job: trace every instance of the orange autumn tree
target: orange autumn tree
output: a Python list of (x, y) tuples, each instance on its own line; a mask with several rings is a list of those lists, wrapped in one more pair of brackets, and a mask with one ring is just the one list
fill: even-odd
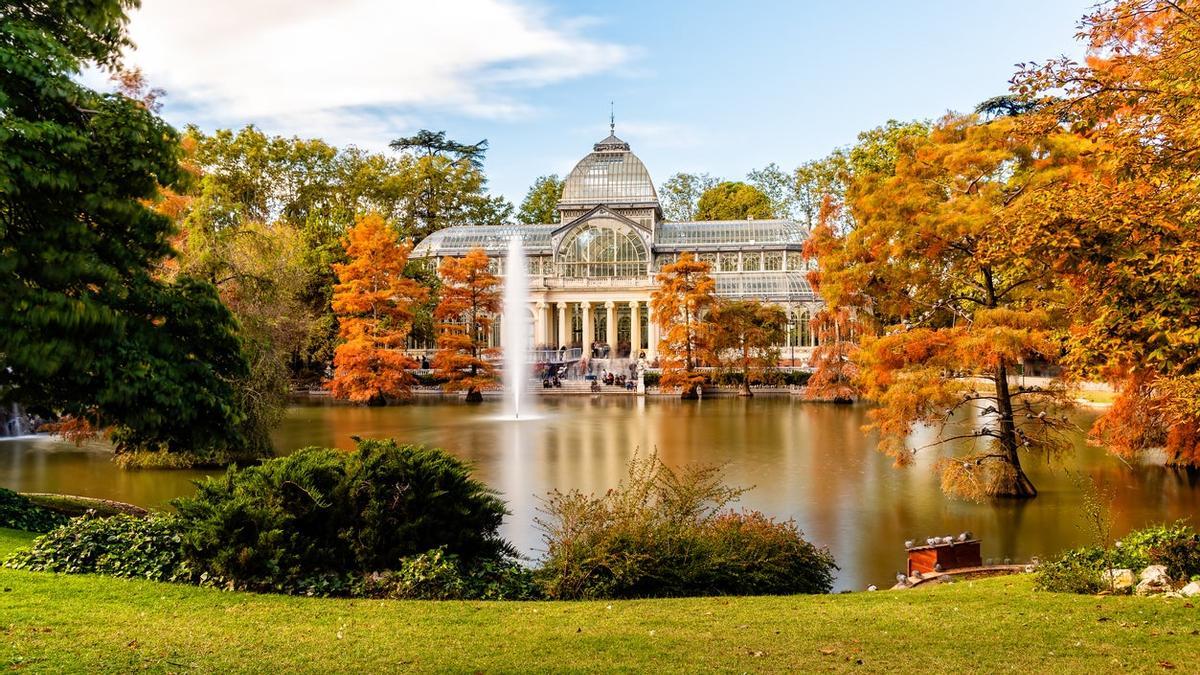
[(865, 334), (864, 322), (859, 319), (856, 312), (847, 307), (826, 307), (817, 313), (811, 321), (811, 327), (817, 343), (813, 351), (809, 364), (814, 370), (804, 390), (804, 398), (842, 403), (852, 402), (862, 396), (862, 390), (858, 383), (859, 369), (855, 359), (858, 352), (858, 339)]
[[(870, 316), (869, 290), (861, 281), (844, 273), (830, 278), (827, 285), (818, 265), (809, 270), (806, 276), (812, 287), (820, 292), (827, 302), (809, 322), (817, 343), (808, 364), (814, 369), (804, 389), (804, 398), (846, 403), (862, 398), (862, 388), (859, 383), (859, 368), (856, 359), (859, 349), (859, 341), (870, 332), (873, 322), (863, 319)], [(842, 216), (843, 206), (830, 195), (823, 198), (818, 215), (818, 223), (804, 244), (803, 255), (810, 262), (839, 249), (844, 241), (837, 233), (838, 227), (847, 221)], [(875, 162), (871, 166), (877, 180), (881, 174), (894, 175), (894, 162)], [(915, 129), (907, 135), (916, 135)], [(842, 271), (847, 268), (843, 260)]]
[[(1013, 380), (1018, 365), (1030, 357), (1053, 361), (1059, 352), (1058, 331), (1065, 294), (1053, 282), (1050, 268), (1019, 228), (1026, 199), (1059, 180), (1063, 171), (1056, 142), (1072, 143), (1055, 138), (1030, 146), (1017, 134), (1011, 118), (984, 124), (973, 116), (948, 115), (925, 136), (902, 141), (894, 175), (856, 175), (846, 195), (857, 225), (821, 258), (822, 284), (836, 289), (860, 288), (876, 318), (897, 317), (878, 337), (866, 336), (856, 359), (864, 395), (879, 404), (870, 414), (873, 428), (881, 433), (880, 449), (895, 458), (898, 465), (912, 464), (920, 450), (941, 446), (952, 450), (936, 463), (945, 492), (965, 498), (1003, 497), (1028, 498), (1038, 494), (1022, 467), (1022, 455), (1053, 456), (1070, 448), (1062, 432), (1069, 423), (1056, 409), (1068, 401), (1062, 383), (1023, 387)], [(914, 448), (906, 440), (918, 424), (937, 429), (933, 442)]]
[(754, 396), (749, 384), (753, 376), (761, 377), (779, 363), (779, 346), (786, 338), (787, 316), (779, 305), (750, 301), (718, 302), (707, 317), (711, 325), (720, 328), (711, 332), (711, 350), (716, 359), (740, 374), (742, 380), (739, 396)]
[(438, 376), (446, 380), (446, 388), (452, 390), (466, 390), (467, 402), (482, 402), (481, 388), (495, 379), (495, 368), (485, 359), (486, 339), (500, 310), (501, 298), (499, 277), (489, 272), (489, 259), (482, 248), (474, 248), (463, 258), (444, 258), (439, 271), (443, 283), (439, 302), (434, 312), (438, 333), (437, 342), (438, 350), (432, 362)]
[(338, 320), (339, 343), (334, 354), (334, 375), (328, 384), (334, 398), (379, 405), (390, 399), (410, 396), (414, 378), (410, 370), (418, 365), (404, 350), (411, 330), (415, 307), (427, 298), (428, 290), (402, 274), (411, 249), (411, 244), (399, 242), (395, 233), (377, 213), (359, 218), (344, 243), (348, 263), (333, 265), (338, 281), (334, 287), (332, 306)]
[(676, 262), (664, 266), (656, 278), (659, 287), (652, 293), (651, 304), (656, 322), (660, 329), (659, 356), (662, 370), (660, 387), (680, 387), (682, 399), (696, 399), (705, 378), (704, 374), (696, 371), (696, 367), (708, 357), (710, 346), (710, 325), (705, 316), (716, 303), (715, 284), (709, 263), (697, 260), (689, 253), (683, 253)]
[(1075, 180), (1062, 182), (1040, 200), (1041, 212), (1029, 224), (1027, 235), (1045, 242), (1044, 254), (1072, 287), (1071, 316), (1074, 322), (1066, 343), (1068, 364), (1080, 377), (1109, 380), (1119, 387), (1118, 399), (1091, 429), (1091, 441), (1127, 458), (1136, 458), (1151, 450), (1164, 449), (1169, 465), (1200, 467), (1200, 270), (1200, 95), (1200, 1), (1122, 0), (1102, 3), (1083, 19), (1081, 34), (1089, 49), (1084, 64), (1065, 59), (1025, 66), (1015, 80), (1014, 93), (1035, 112), (1021, 116), (1029, 134), (1047, 134), (1066, 126), (1088, 145), (1088, 153), (1081, 155)]

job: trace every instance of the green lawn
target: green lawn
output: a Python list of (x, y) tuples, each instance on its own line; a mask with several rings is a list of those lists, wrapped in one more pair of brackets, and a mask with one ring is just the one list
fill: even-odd
[[(496, 671), (541, 670), (767, 671), (808, 670), (986, 672), (1075, 672), (1158, 671), (1173, 665), (1185, 673), (1200, 666), (1200, 610), (1181, 600), (1093, 597), (1034, 593), (1025, 577), (953, 584), (923, 591), (860, 593), (833, 596), (734, 598), (597, 602), (440, 602), (313, 599), (225, 592), (163, 583), (0, 570), (0, 667), (45, 671), (346, 671), (413, 670)], [(0, 529), (0, 556), (26, 544), (31, 535)]]

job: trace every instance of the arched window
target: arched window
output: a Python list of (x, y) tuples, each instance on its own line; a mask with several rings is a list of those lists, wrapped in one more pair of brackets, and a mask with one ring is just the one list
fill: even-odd
[(648, 260), (646, 247), (641, 237), (626, 224), (610, 220), (601, 219), (588, 222), (567, 235), (559, 249), (558, 261), (561, 275), (565, 277), (626, 277), (641, 276), (646, 274)]
[(808, 311), (804, 310), (793, 310), (793, 324), (790, 336), (792, 341), (790, 346), (802, 347), (806, 347), (814, 345), (811, 327), (811, 317)]

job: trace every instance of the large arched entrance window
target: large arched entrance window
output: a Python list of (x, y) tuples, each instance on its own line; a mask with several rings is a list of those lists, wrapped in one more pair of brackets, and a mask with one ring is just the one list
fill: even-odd
[(567, 235), (559, 247), (558, 258), (560, 274), (565, 277), (631, 277), (646, 275), (648, 258), (646, 247), (640, 235), (626, 224), (610, 219), (596, 219), (587, 222)]

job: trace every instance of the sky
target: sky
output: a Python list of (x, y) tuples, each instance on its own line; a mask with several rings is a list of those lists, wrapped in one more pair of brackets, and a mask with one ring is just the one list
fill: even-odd
[(162, 115), (178, 127), (193, 123), (208, 131), (254, 124), (270, 134), (322, 139), (384, 152), (390, 140), (428, 127), (465, 142), (489, 140), (486, 168), (490, 189), (518, 204), (537, 175), (566, 172), (607, 134), (611, 101), (618, 135), (630, 143), (658, 183), (680, 170), (736, 179), (772, 161), (787, 169), (853, 142), (858, 132), (894, 119), (935, 118), (950, 110), (967, 111), (983, 100), (1005, 92), (1017, 63), (1083, 54), (1075, 36), (1078, 20), (1095, 0), (844, 2), (728, 0), (582, 2), (537, 0), (144, 0), (129, 24), (136, 49), (126, 55), (127, 65), (142, 68), (151, 84), (167, 91)]

